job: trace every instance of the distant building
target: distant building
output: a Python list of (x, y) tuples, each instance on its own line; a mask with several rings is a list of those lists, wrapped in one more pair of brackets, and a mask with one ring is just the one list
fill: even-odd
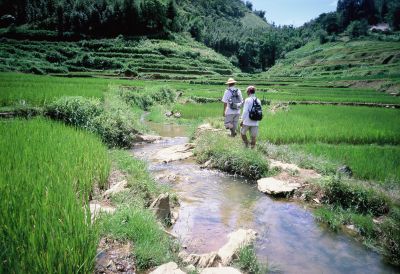
[(381, 23), (370, 27), (369, 31), (380, 31), (384, 32), (392, 30), (391, 29), (389, 25), (390, 24), (385, 23)]

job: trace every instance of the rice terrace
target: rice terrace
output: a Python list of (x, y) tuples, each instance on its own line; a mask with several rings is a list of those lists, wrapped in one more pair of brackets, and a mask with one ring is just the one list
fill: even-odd
[[(396, 0), (274, 1), (203, 0), (0, 0), (0, 273), (252, 273), (400, 273), (400, 2)], [(253, 118), (258, 102), (262, 107), (262, 119)]]

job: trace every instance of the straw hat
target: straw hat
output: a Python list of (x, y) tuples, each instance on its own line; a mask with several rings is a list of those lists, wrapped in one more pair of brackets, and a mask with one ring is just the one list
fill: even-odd
[(238, 82), (233, 79), (235, 78), (229, 78), (227, 82), (225, 83), (228, 84), (233, 84)]

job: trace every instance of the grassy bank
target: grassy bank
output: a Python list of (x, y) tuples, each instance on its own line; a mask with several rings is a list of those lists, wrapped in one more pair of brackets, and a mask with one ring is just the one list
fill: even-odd
[(2, 245), (0, 273), (92, 273), (98, 239), (97, 229), (90, 224), (90, 214), (87, 206), (90, 193), (95, 182), (104, 187), (107, 179), (110, 165), (106, 149), (101, 143), (98, 138), (88, 133), (69, 128), (61, 124), (41, 119), (35, 119), (30, 121), (18, 120), (0, 121), (0, 151), (2, 156), (0, 160), (0, 191), (1, 195), (0, 204), (1, 215), (0, 222), (0, 241)]
[(104, 216), (100, 221), (101, 235), (124, 241), (130, 241), (134, 243), (133, 253), (135, 257), (136, 265), (141, 271), (170, 261), (176, 259), (176, 245), (161, 228), (155, 217), (147, 208), (152, 201), (161, 193), (165, 193), (167, 189), (157, 184), (150, 176), (147, 170), (147, 165), (143, 162), (132, 157), (128, 152), (120, 150), (111, 150), (110, 155), (115, 168), (125, 173), (127, 177), (128, 185), (128, 190), (111, 197), (111, 201), (118, 206), (117, 212), (111, 216)]
[(238, 138), (233, 139), (233, 138), (227, 136), (226, 133), (213, 133), (207, 132), (196, 138), (196, 145), (195, 154), (199, 163), (204, 163), (207, 161), (211, 161), (211, 166), (215, 167), (223, 171), (233, 174), (243, 176), (252, 180), (255, 180), (267, 175), (268, 171), (268, 165), (262, 154), (254, 150), (246, 149)]

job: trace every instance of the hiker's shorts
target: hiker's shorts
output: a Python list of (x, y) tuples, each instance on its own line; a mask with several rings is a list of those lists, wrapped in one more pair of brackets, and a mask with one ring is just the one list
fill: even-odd
[(242, 135), (246, 135), (248, 130), (249, 131), (250, 131), (251, 138), (252, 137), (254, 138), (257, 137), (258, 133), (258, 126), (251, 126), (243, 125), (241, 129), (241, 133)]
[(224, 123), (226, 129), (237, 129), (239, 121), (240, 114), (229, 114), (225, 116), (225, 120)]

